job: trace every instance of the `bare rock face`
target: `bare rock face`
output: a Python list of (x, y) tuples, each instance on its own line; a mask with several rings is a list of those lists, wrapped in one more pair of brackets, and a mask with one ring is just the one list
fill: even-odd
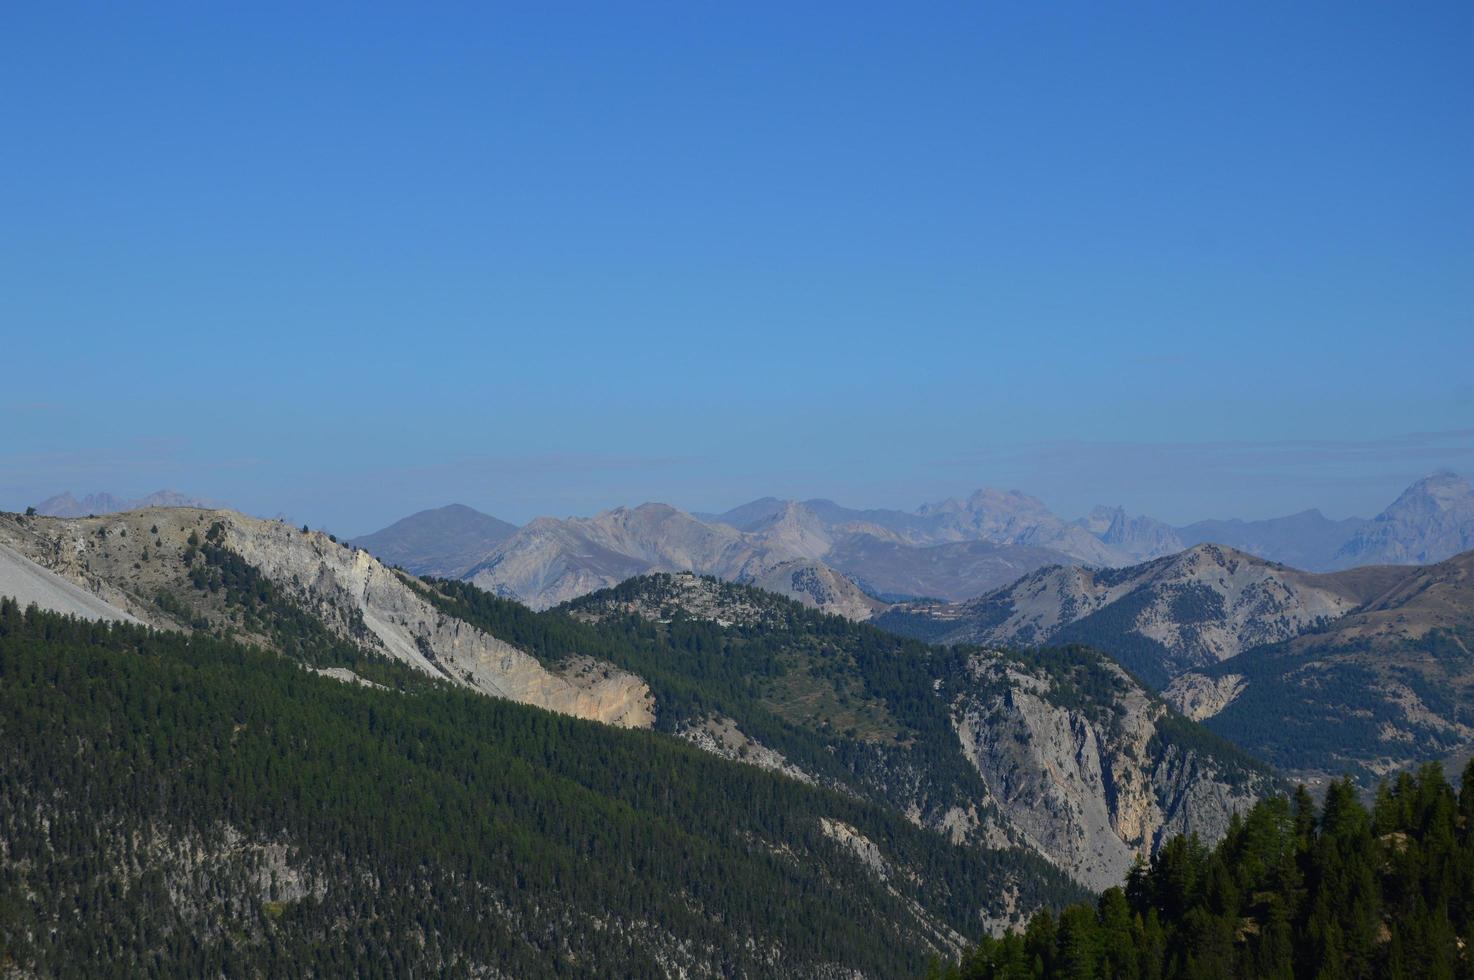
[(1002, 656), (980, 653), (969, 663), (975, 686), (957, 696), (953, 706), (954, 723), (965, 756), (978, 771), (1011, 828), (1033, 847), (1092, 889), (1118, 883), (1137, 857), (1146, 857), (1173, 834), (1195, 831), (1210, 841), (1223, 835), (1233, 813), (1248, 809), (1269, 787), (1268, 776), (1235, 771), (1203, 754), (1163, 726), (1167, 706), (1149, 696), (1117, 667), (1103, 661), (1098, 668), (1116, 691), (1108, 711), (1079, 697), (1070, 675), (1031, 668)]
[(1442, 561), (1474, 547), (1474, 490), (1468, 481), (1451, 472), (1441, 472), (1425, 478), (1412, 485), (1378, 517), (1361, 527), (1337, 553), (1335, 560), (1339, 567), (1373, 564), (1424, 564)]
[(1122, 507), (1095, 507), (1088, 517), (1078, 522), (1103, 542), (1135, 561), (1144, 561), (1181, 551), (1185, 547), (1173, 528), (1165, 523), (1146, 516), (1129, 516)]
[(1292, 638), (1350, 612), (1365, 600), (1366, 577), (1305, 573), (1217, 545), (1199, 545), (1181, 553), (1116, 571), (1063, 566), (1044, 569), (949, 612), (956, 624), (944, 635), (944, 642), (971, 642), (1003, 646), (1024, 646), (1082, 641), (1106, 650), (1146, 678), (1160, 684), (1191, 668), (1226, 660), (1252, 647)]
[(1117, 566), (1130, 562), (1128, 557), (1080, 525), (1066, 522), (1049, 511), (1042, 501), (1016, 490), (1005, 492), (986, 488), (976, 491), (964, 500), (951, 499), (919, 508), (917, 514), (933, 522), (933, 544), (945, 540), (982, 540), (1000, 544), (1046, 548), (1063, 553), (1075, 560), (1099, 566)]
[(1175, 678), (1163, 692), (1164, 699), (1183, 715), (1194, 721), (1201, 721), (1217, 714), (1233, 703), (1246, 687), (1246, 678), (1240, 674), (1227, 674), (1217, 678), (1195, 673), (1188, 673)]
[(183, 554), (201, 541), (212, 540), (256, 569), (300, 606), (341, 636), (425, 672), (486, 693), (572, 715), (629, 727), (651, 727), (654, 719), (654, 702), (643, 679), (604, 664), (576, 658), (556, 672), (522, 651), (434, 608), (415, 588), (413, 579), (386, 567), (363, 550), (336, 543), (326, 535), (224, 511), (171, 508), (128, 512), (97, 519), (41, 520), (6, 526), (12, 547), (95, 596), (147, 623), (179, 629), (153, 598), (163, 591), (194, 601), (194, 592), (183, 581), (189, 568)]
[(818, 561), (799, 559), (780, 564), (772, 569), (752, 577), (749, 582), (757, 587), (796, 599), (806, 606), (854, 620), (867, 620), (886, 605), (863, 592), (851, 579)]
[(690, 724), (681, 728), (677, 734), (703, 750), (730, 760), (743, 762), (765, 769), (782, 773), (802, 782), (813, 784), (817, 782), (813, 776), (791, 763), (780, 753), (764, 745), (742, 732), (733, 719), (722, 717), (710, 717), (700, 724)]
[(279, 523), (258, 521), (233, 515), (226, 527), (225, 545), (261, 570), (271, 581), (295, 591), (295, 598), (348, 635), (353, 625), (341, 617), (344, 610), (356, 611), (383, 652), (429, 673), (435, 673), (487, 693), (571, 715), (628, 727), (650, 727), (654, 721), (653, 703), (646, 685), (636, 676), (584, 659), (555, 674), (533, 657), (457, 619), (442, 614), (416, 592), (405, 579), (362, 550), (340, 546), (318, 533), (305, 534)]

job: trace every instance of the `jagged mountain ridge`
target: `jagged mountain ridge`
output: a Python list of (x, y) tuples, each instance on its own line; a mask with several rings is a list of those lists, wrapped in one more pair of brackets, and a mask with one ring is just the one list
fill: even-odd
[(1176, 530), (1166, 523), (1147, 516), (1129, 516), (1124, 508), (1096, 506), (1087, 517), (1076, 522), (1107, 545), (1137, 562), (1181, 551), (1185, 547)]
[[(1180, 552), (1186, 546), (1215, 543), (1313, 571), (1345, 567), (1349, 561), (1336, 555), (1366, 521), (1330, 521), (1315, 511), (1268, 521), (1205, 521), (1179, 528), (1114, 507), (1097, 507), (1084, 518), (1067, 522), (1024, 492), (981, 489), (967, 497), (928, 504), (911, 511), (848, 508), (824, 498), (799, 501), (765, 497), (718, 514), (689, 514), (663, 503), (616, 509), (585, 518), (540, 518), (502, 540), (471, 533), (458, 542), (425, 526), (408, 535), (403, 524), (358, 539), (382, 558), (422, 573), (473, 578), (484, 588), (544, 608), (635, 575), (659, 571), (690, 571), (763, 584), (844, 615), (866, 617), (881, 607), (859, 593), (888, 601), (927, 597), (956, 602), (983, 594), (1035, 570), (1057, 564), (1118, 568)], [(1416, 519), (1445, 512), (1409, 503), (1430, 497), (1410, 492), (1376, 524), (1401, 538), (1417, 532)], [(1450, 526), (1427, 530), (1431, 543), (1407, 553), (1438, 557), (1465, 534), (1456, 507)], [(766, 577), (778, 566), (789, 563), (809, 581), (827, 579), (827, 589), (791, 590), (788, 576)], [(413, 516), (429, 525), (428, 512)]]
[[(692, 515), (661, 503), (614, 509), (589, 518), (539, 518), (521, 529), (463, 576), (489, 590), (544, 608), (639, 574), (660, 571), (687, 571), (773, 586), (772, 570), (794, 562), (807, 562), (806, 575), (829, 579), (837, 600), (819, 607), (863, 618), (880, 608), (842, 580), (855, 580), (876, 596), (925, 594), (953, 598), (969, 596), (1053, 561), (1084, 561), (1119, 565), (1130, 560), (1084, 528), (1058, 519), (1037, 499), (1015, 492), (979, 491), (964, 501), (946, 501), (909, 513), (883, 510), (853, 511), (823, 500), (801, 502), (764, 498), (720, 515)], [(778, 590), (811, 604), (809, 593), (780, 585)]]
[(740, 530), (755, 531), (781, 518), (786, 513), (800, 512), (834, 539), (863, 533), (882, 540), (922, 547), (969, 541), (983, 541), (998, 545), (1045, 549), (1066, 556), (1067, 560), (1108, 565), (1127, 563), (1128, 554), (1110, 547), (1083, 522), (1067, 522), (1053, 514), (1041, 500), (1018, 491), (1001, 491), (984, 488), (963, 499), (950, 499), (924, 505), (913, 512), (882, 509), (855, 510), (821, 498), (799, 502), (764, 498), (716, 515), (702, 515), (709, 522), (726, 524)]
[(1022, 545), (1001, 545), (986, 541), (965, 541), (928, 545), (911, 545), (866, 534), (853, 534), (838, 540), (823, 561), (847, 574), (871, 594), (897, 602), (920, 596), (956, 601), (967, 599), (1016, 580), (1036, 568), (1069, 562), (1069, 557), (1058, 551)]
[(39, 515), (67, 518), (85, 517), (91, 515), (103, 515), (147, 508), (183, 507), (207, 509), (216, 509), (222, 507), (219, 503), (166, 489), (157, 491), (141, 498), (127, 499), (105, 492), (84, 495), (80, 500), (67, 492), (48, 498), (36, 505), (36, 511)]
[(1181, 553), (1123, 569), (1102, 570), (1058, 565), (1032, 573), (1013, 584), (953, 607), (920, 606), (888, 615), (882, 622), (896, 629), (925, 632), (941, 642), (1025, 646), (1072, 642), (1090, 643), (1104, 650), (1149, 682), (1160, 686), (1189, 669), (1228, 659), (1254, 646), (1288, 639), (1342, 616), (1368, 600), (1379, 583), (1390, 583), (1399, 573), (1393, 570), (1322, 574), (1306, 573), (1218, 545), (1197, 545)]
[(811, 529), (781, 519), (758, 531), (743, 532), (722, 524), (707, 524), (669, 505), (649, 503), (633, 508), (619, 508), (588, 518), (541, 518), (526, 525), (462, 577), (491, 592), (519, 600), (535, 608), (546, 608), (641, 574), (659, 571), (690, 571), (736, 581), (758, 583), (809, 604), (856, 618), (867, 618), (881, 605), (867, 597), (854, 583), (811, 557), (813, 549), (824, 547), (806, 535)]

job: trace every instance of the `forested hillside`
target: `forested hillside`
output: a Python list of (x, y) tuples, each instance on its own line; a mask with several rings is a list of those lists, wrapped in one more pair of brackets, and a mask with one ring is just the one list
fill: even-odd
[(1215, 840), (1232, 815), (1275, 787), (1267, 769), (1167, 709), (1120, 668), (1095, 652), (1075, 647), (1026, 656), (960, 647), (931, 647), (752, 588), (686, 574), (639, 577), (550, 611), (536, 612), (461, 582), (436, 580), (434, 600), (443, 611), (540, 657), (552, 671), (571, 653), (597, 658), (646, 679), (657, 703), (656, 727), (732, 757), (763, 764), (875, 801), (955, 840), (1023, 845), (1037, 850), (1093, 888), (1115, 880), (1137, 853), (1148, 853), (1170, 834), (1192, 828)]
[(1024, 932), (984, 941), (954, 966), (931, 974), (949, 980), (992, 980), (996, 978), (1302, 978), (1465, 978), (1474, 976), (1474, 953), (1467, 948), (1474, 919), (1474, 763), (1468, 765), (1457, 795), (1436, 764), (1382, 786), (1370, 811), (1358, 800), (1359, 789), (1348, 779), (1333, 783), (1319, 812), (1303, 787), (1294, 797), (1263, 800), (1211, 851), (1194, 837), (1179, 837), (1130, 875), (1124, 886), (1107, 889), (1096, 902), (1035, 915)]
[[(2, 602), (0, 615), (0, 962), (46, 976), (439, 974), (453, 976), (662, 975), (816, 975), (843, 970), (881, 977), (920, 971), (928, 950), (943, 951), (981, 929), (979, 915), (1015, 892), (1021, 904), (1056, 903), (1078, 894), (1062, 875), (1031, 854), (955, 846), (881, 808), (701, 752), (652, 732), (625, 731), (483, 696), (386, 661), (375, 664), (376, 685), (339, 682), (278, 654), (219, 639), (72, 620)], [(331, 651), (316, 650), (305, 660), (330, 663)]]

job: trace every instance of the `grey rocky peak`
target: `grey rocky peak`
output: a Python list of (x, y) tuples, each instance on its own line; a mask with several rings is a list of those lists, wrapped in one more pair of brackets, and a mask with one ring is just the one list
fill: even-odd
[(1111, 507), (1097, 506), (1080, 524), (1107, 545), (1136, 561), (1143, 561), (1182, 551), (1184, 546), (1174, 529), (1166, 523), (1147, 516), (1129, 516), (1123, 507)]
[(1187, 670), (1228, 659), (1254, 646), (1286, 640), (1323, 625), (1357, 608), (1381, 580), (1376, 575), (1310, 574), (1217, 545), (1198, 545), (1181, 553), (1123, 569), (1102, 570), (1060, 565), (1031, 573), (1016, 582), (951, 609), (922, 609), (918, 614), (944, 623), (939, 638), (948, 643), (977, 643), (1017, 647), (1078, 642), (1102, 648), (1147, 681), (1159, 686)]
[(912, 545), (867, 534), (852, 534), (838, 540), (823, 561), (851, 577), (870, 593), (881, 598), (896, 601), (925, 597), (953, 601), (965, 600), (1005, 585), (1038, 568), (1072, 562), (1070, 556), (1053, 549), (1023, 545), (1007, 545), (984, 541), (961, 541), (927, 545)]
[(1374, 564), (1426, 564), (1441, 561), (1474, 547), (1474, 490), (1466, 479), (1448, 470), (1421, 479), (1406, 490), (1385, 510), (1370, 522), (1364, 525), (1338, 550), (1335, 560), (1340, 567)]

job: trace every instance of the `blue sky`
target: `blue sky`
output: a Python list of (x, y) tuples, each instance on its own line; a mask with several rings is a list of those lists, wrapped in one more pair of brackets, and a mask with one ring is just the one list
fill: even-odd
[(17, 508), (60, 490), (142, 493), (164, 485), (355, 533), (452, 499), (516, 520), (656, 499), (714, 510), (766, 493), (903, 507), (989, 485), (1027, 489), (1069, 517), (1105, 501), (1172, 520), (1281, 514), (1316, 504), (1335, 516), (1374, 513), (1415, 476), (1443, 466), (1474, 473), (1474, 14), (1470, 3), (1183, 4), (796, 4), (116, 5), (109, 10), (57, 2), (0, 9), (0, 428), (0, 507)]

